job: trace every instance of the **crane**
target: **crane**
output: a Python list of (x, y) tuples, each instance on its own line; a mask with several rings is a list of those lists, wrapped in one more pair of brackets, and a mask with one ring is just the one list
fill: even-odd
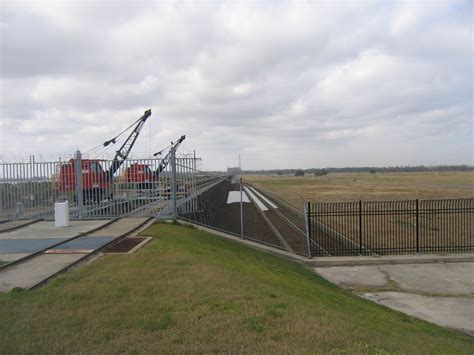
[(81, 177), (83, 202), (90, 201), (100, 202), (104, 196), (111, 196), (110, 188), (114, 175), (127, 158), (139, 135), (142, 128), (146, 121), (151, 115), (151, 109), (147, 109), (143, 115), (130, 126), (113, 138), (103, 143), (105, 147), (111, 144), (115, 144), (118, 138), (126, 131), (135, 125), (133, 130), (116, 153), (109, 169), (104, 171), (101, 164), (101, 160), (95, 159), (81, 159), (80, 167), (76, 167), (77, 163), (76, 159), (70, 159), (68, 163), (61, 165), (59, 171), (60, 178), (59, 189), (62, 191), (75, 191), (76, 187), (78, 171)]
[[(166, 167), (171, 159), (172, 151), (176, 152), (179, 146), (184, 140), (187, 137), (183, 134), (175, 143), (171, 142), (171, 147), (168, 152), (162, 160), (155, 172), (155, 175), (158, 176)], [(154, 153), (154, 157), (155, 156), (161, 155), (162, 151), (156, 153)]]
[[(171, 159), (172, 150), (174, 149), (176, 153), (176, 151), (179, 146), (185, 139), (185, 134), (178, 139), (175, 143), (171, 142), (171, 147), (167, 153), (164, 157), (160, 162), (156, 170), (152, 171), (149, 165), (144, 163), (134, 163), (129, 166), (125, 171), (125, 181), (127, 182), (136, 184), (136, 187), (140, 189), (150, 189), (152, 185), (151, 183), (158, 180), (159, 174), (166, 168), (169, 163)], [(164, 150), (153, 154), (155, 157), (162, 154)]]
[[(136, 126), (122, 145), (119, 150), (117, 150), (114, 158), (110, 167), (108, 171), (109, 178), (111, 179), (115, 173), (120, 167), (127, 158), (140, 133), (141, 130), (146, 121), (151, 115), (151, 109), (147, 109), (142, 116), (135, 122)], [(117, 136), (107, 141), (102, 145), (107, 146), (111, 143), (115, 145)]]

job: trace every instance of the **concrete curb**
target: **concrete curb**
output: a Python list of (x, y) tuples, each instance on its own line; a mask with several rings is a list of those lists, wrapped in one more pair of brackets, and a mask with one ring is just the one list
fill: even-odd
[(265, 252), (301, 263), (307, 263), (309, 259), (305, 257), (295, 254), (289, 252), (256, 242), (245, 239), (241, 239), (237, 236), (220, 231), (200, 225), (181, 219), (176, 220), (181, 224), (184, 225), (192, 226), (199, 230), (205, 231), (243, 245)]
[(474, 253), (452, 254), (445, 254), (439, 255), (435, 254), (423, 255), (407, 255), (373, 256), (327, 257), (308, 258), (282, 250), (277, 249), (266, 245), (244, 239), (243, 240), (233, 235), (207, 227), (202, 226), (182, 219), (177, 219), (180, 224), (192, 226), (196, 228), (227, 239), (252, 248), (294, 261), (310, 267), (356, 266), (373, 265), (408, 264), (446, 263), (463, 262), (474, 262)]
[(451, 255), (444, 254), (412, 255), (399, 255), (395, 256), (391, 255), (383, 256), (365, 256), (343, 257), (322, 257), (309, 261), (310, 264), (315, 267), (351, 266), (380, 265), (412, 264), (446, 263), (467, 262), (474, 262), (474, 253), (464, 253), (460, 254), (449, 254)]

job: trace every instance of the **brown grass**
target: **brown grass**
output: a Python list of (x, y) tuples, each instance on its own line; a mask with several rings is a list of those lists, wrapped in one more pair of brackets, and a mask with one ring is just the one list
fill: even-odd
[(297, 206), (302, 206), (301, 197), (307, 200), (320, 201), (376, 200), (409, 199), (458, 198), (474, 197), (474, 172), (444, 172), (442, 173), (378, 173), (374, 174), (366, 173), (332, 173), (322, 177), (306, 176), (302, 177), (270, 175), (262, 176), (249, 175), (244, 177), (245, 180), (259, 187), (280, 195)]

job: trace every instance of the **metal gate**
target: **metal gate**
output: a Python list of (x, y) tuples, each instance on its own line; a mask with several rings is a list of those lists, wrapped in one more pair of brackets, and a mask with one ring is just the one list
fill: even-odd
[[(85, 159), (79, 152), (66, 158), (50, 161), (37, 160), (33, 156), (25, 161), (0, 162), (0, 220), (27, 218), (53, 218), (54, 204), (59, 201), (68, 201), (70, 218), (106, 218), (133, 214), (144, 215), (155, 215), (172, 205), (173, 201), (188, 199), (208, 176), (198, 171), (195, 157), (186, 155), (172, 159), (168, 165), (163, 168), (161, 159), (156, 158), (138, 159), (127, 159), (113, 176), (106, 174), (113, 161), (105, 159)], [(192, 211), (193, 205), (189, 200), (185, 207)]]

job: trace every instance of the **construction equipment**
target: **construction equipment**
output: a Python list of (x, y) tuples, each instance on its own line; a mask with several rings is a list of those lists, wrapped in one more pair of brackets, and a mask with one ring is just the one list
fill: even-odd
[[(149, 183), (153, 182), (157, 180), (161, 172), (166, 168), (170, 161), (172, 157), (172, 150), (176, 151), (181, 143), (185, 140), (185, 135), (182, 135), (175, 143), (171, 142), (171, 147), (168, 151), (164, 158), (160, 161), (158, 168), (153, 172), (147, 164), (143, 164), (137, 163), (132, 164), (126, 169), (125, 174), (125, 181), (131, 183), (137, 183), (137, 187), (141, 189), (149, 188)], [(164, 152), (162, 151), (153, 154), (154, 157), (160, 155)]]
[[(135, 125), (133, 130), (122, 145), (119, 150), (117, 150), (111, 165), (108, 170), (104, 170), (99, 159), (81, 159), (80, 165), (82, 189), (82, 194), (84, 202), (99, 202), (106, 197), (112, 198), (112, 193), (110, 188), (114, 175), (127, 158), (136, 141), (145, 122), (151, 115), (151, 109), (144, 112), (143, 116), (136, 120), (133, 124), (113, 138), (103, 143), (104, 148), (111, 144), (115, 144), (117, 139), (126, 131)], [(59, 189), (62, 191), (76, 191), (78, 170), (77, 159), (70, 159), (69, 162), (60, 166), (59, 177)]]
[[(162, 160), (157, 169), (155, 172), (155, 175), (158, 176), (166, 167), (168, 165), (172, 155), (172, 151), (176, 152), (179, 146), (184, 140), (187, 137), (183, 134), (175, 143), (171, 142), (172, 146), (166, 155)], [(162, 154), (162, 151), (156, 153), (154, 153), (154, 157), (155, 156)]]

